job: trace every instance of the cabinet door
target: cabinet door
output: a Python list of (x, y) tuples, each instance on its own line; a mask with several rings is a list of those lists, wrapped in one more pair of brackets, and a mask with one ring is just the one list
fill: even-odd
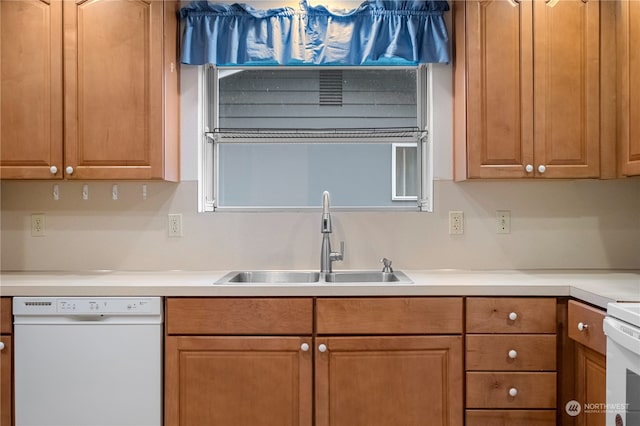
[(0, 352), (0, 426), (12, 426), (12, 340), (11, 336), (5, 335), (0, 336), (0, 342), (4, 343), (4, 348)]
[[(1, 95), (0, 128), (0, 177), (4, 179), (45, 179), (62, 177), (63, 134), (62, 125), (62, 1), (23, 0), (23, 1), (0, 1), (0, 91)], [(57, 167), (56, 173), (51, 173), (51, 167)]]
[(529, 1), (475, 0), (466, 2), (467, 88), (467, 172), (469, 178), (526, 177), (525, 165), (533, 163), (533, 122), (532, 7)]
[(640, 81), (637, 77), (640, 73), (640, 48), (640, 5), (639, 1), (621, 0), (618, 4), (618, 78), (619, 110), (618, 137), (620, 145), (621, 169), (622, 174), (629, 176), (640, 175)]
[[(280, 426), (285, 425), (308, 426), (312, 425), (312, 343), (310, 338), (292, 337), (185, 337), (167, 336), (165, 342), (165, 425), (170, 426), (232, 426)], [(303, 344), (308, 345), (304, 351)]]
[(92, 1), (64, 1), (65, 141), (65, 166), (74, 170), (65, 177), (73, 179), (149, 179), (162, 177), (163, 115), (163, 1), (93, 0)]
[[(600, 142), (599, 37), (599, 0), (535, 0), (534, 6), (534, 115), (535, 176), (553, 178), (575, 178), (600, 177)], [(539, 167), (545, 167), (541, 174)]]
[(341, 337), (319, 338), (316, 343), (316, 426), (347, 426), (430, 425), (463, 425), (462, 380), (462, 336), (412, 336), (408, 337)]
[[(599, 407), (606, 404), (606, 357), (582, 345), (577, 345), (576, 348), (576, 392), (577, 400), (585, 404), (598, 404)], [(592, 410), (575, 417), (577, 426), (604, 426), (606, 422), (606, 414), (605, 410)]]

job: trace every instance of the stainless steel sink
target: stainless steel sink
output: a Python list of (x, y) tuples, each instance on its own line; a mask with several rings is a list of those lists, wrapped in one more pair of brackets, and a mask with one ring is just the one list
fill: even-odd
[(216, 282), (216, 284), (229, 284), (248, 283), (257, 284), (261, 283), (266, 284), (280, 284), (303, 283), (312, 283), (319, 282), (320, 274), (317, 272), (295, 271), (271, 271), (266, 270), (262, 271), (234, 271), (226, 275)]
[(398, 271), (392, 272), (368, 271), (339, 271), (323, 274), (317, 272), (301, 271), (278, 271), (263, 270), (259, 271), (234, 271), (227, 274), (214, 284), (228, 285), (247, 284), (314, 284), (357, 283), (385, 283), (408, 284), (413, 282), (403, 273)]
[(331, 283), (413, 283), (404, 273), (398, 271), (392, 272), (368, 271), (335, 271), (337, 272), (327, 273), (325, 277), (326, 282)]

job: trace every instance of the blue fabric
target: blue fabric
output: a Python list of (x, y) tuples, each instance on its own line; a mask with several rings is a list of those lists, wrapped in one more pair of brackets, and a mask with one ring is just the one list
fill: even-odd
[(322, 6), (310, 6), (303, 0), (299, 11), (287, 7), (265, 10), (259, 10), (245, 4), (217, 4), (204, 1), (195, 1), (180, 10), (180, 16), (184, 24), (181, 59), (182, 63), (196, 65), (206, 64), (227, 65), (407, 65), (422, 63), (449, 62), (448, 36), (442, 13), (450, 9), (446, 0), (369, 0), (352, 10), (337, 10)]

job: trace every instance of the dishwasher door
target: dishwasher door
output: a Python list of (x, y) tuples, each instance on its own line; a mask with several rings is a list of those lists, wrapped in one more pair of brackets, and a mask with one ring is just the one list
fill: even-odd
[(15, 426), (162, 426), (162, 307), (160, 298), (14, 298), (14, 320)]

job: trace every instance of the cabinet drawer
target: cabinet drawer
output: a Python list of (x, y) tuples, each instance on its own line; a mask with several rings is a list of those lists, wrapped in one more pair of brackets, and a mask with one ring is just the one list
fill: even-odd
[[(568, 302), (568, 334), (570, 338), (604, 355), (606, 354), (606, 337), (603, 330), (603, 322), (606, 312), (572, 300)], [(586, 326), (581, 330), (578, 328), (580, 323)]]
[(528, 335), (499, 335), (489, 334), (485, 335), (466, 335), (466, 370), (492, 370), (513, 371), (517, 370), (552, 371), (556, 369), (556, 336), (532, 334)]
[(166, 329), (168, 334), (195, 335), (303, 335), (311, 334), (313, 330), (313, 302), (311, 298), (167, 298), (166, 305)]
[(463, 319), (463, 307), (462, 298), (418, 298), (323, 298), (317, 300), (317, 333), (322, 334), (462, 334)]
[(467, 299), (467, 315), (466, 323), (467, 333), (556, 333), (556, 300), (552, 298), (477, 298), (473, 297)]
[(12, 334), (12, 299), (9, 297), (2, 297), (0, 300), (0, 334)]
[[(524, 373), (519, 372), (513, 373), (467, 372), (466, 407), (471, 408), (531, 408), (556, 409), (556, 373), (552, 372), (536, 373), (538, 372)], [(515, 389), (517, 393), (514, 397), (510, 395), (510, 389)]]
[(556, 412), (552, 410), (466, 410), (466, 426), (556, 426)]

